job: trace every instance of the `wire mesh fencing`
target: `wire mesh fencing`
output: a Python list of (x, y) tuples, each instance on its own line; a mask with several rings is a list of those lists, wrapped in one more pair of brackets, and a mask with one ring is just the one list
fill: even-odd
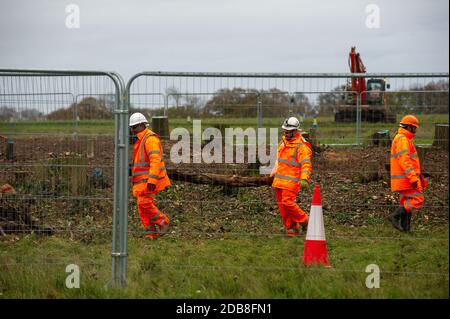
[[(6, 70), (1, 70), (0, 75), (0, 130), (4, 147), (0, 152), (0, 183), (2, 187), (1, 200), (0, 230), (2, 234), (25, 236), (32, 233), (38, 236), (55, 236), (70, 240), (88, 243), (94, 241), (111, 241), (116, 232), (113, 222), (117, 223), (118, 217), (114, 214), (118, 199), (116, 183), (119, 179), (117, 172), (119, 165), (115, 148), (119, 140), (119, 134), (116, 129), (117, 113), (121, 105), (121, 78), (117, 75), (103, 72)], [(23, 256), (14, 255), (15, 262), (26, 259), (28, 251), (24, 240)], [(45, 260), (56, 253), (49, 250), (48, 255), (44, 254), (40, 257)], [(58, 255), (59, 260), (78, 257)], [(3, 256), (2, 263), (11, 256)]]
[[(401, 118), (407, 114), (416, 114), (422, 123), (415, 139), (425, 176), (431, 181), (422, 214), (415, 216), (417, 231), (432, 224), (448, 223), (448, 149), (433, 146), (442, 138), (435, 136), (435, 127), (448, 121), (448, 74), (369, 74), (364, 76), (371, 84), (366, 92), (355, 92), (348, 89), (352, 74), (256, 74), (144, 72), (132, 77), (128, 84), (130, 110), (139, 100), (139, 111), (148, 116), (163, 114), (168, 117), (169, 133), (163, 141), (166, 162), (173, 185), (157, 197), (157, 206), (171, 217), (172, 222), (169, 236), (176, 238), (198, 239), (286, 237), (270, 182), (263, 179), (271, 170), (260, 168), (274, 164), (267, 161), (261, 163), (261, 155), (276, 154), (276, 149), (281, 137), (281, 125), (288, 116), (295, 116), (300, 120), (303, 134), (313, 147), (313, 164), (312, 183), (321, 185), (325, 224), (338, 225), (327, 230), (327, 239), (344, 239), (350, 242), (372, 240), (380, 245), (383, 241), (403, 241), (400, 237), (368, 235), (356, 238), (351, 230), (387, 224), (386, 218), (399, 206), (399, 197), (390, 191), (390, 146)], [(189, 133), (188, 159), (184, 161), (173, 161), (173, 150), (182, 139), (181, 135), (173, 134), (179, 128)], [(144, 235), (138, 214), (130, 215), (130, 234), (137, 237)], [(304, 211), (309, 212), (312, 189), (299, 192), (297, 199)], [(261, 178), (260, 184), (243, 185), (253, 177)], [(232, 161), (227, 161), (226, 146), (233, 150)], [(446, 236), (416, 239), (446, 241)], [(155, 96), (165, 103), (157, 107)], [(237, 128), (242, 129), (241, 140), (237, 138)], [(339, 225), (349, 230), (344, 234), (339, 231)], [(201, 134), (193, 134), (197, 124)], [(258, 135), (258, 128), (266, 129), (262, 135)], [(264, 148), (260, 148), (261, 136), (265, 143)], [(270, 129), (275, 133), (271, 140)], [(240, 185), (233, 176), (241, 180)], [(130, 212), (136, 211), (135, 205)]]
[[(137, 110), (145, 115), (161, 138), (167, 171), (173, 185), (156, 196), (156, 205), (172, 220), (167, 238), (194, 245), (203, 240), (251, 240), (268, 239), (276, 243), (278, 239), (287, 237), (268, 175), (272, 169), (281, 135), (281, 125), (287, 116), (295, 116), (300, 120), (302, 132), (313, 148), (311, 182), (321, 186), (323, 210), (328, 240), (346, 245), (381, 247), (386, 242), (398, 244), (399, 250), (412, 239), (398, 235), (364, 233), (365, 229), (389, 227), (385, 219), (399, 204), (399, 197), (390, 191), (390, 145), (402, 116), (410, 113), (418, 116), (421, 124), (415, 139), (423, 171), (430, 184), (425, 193), (426, 201), (421, 213), (414, 218), (414, 225), (419, 232), (448, 222), (448, 74), (376, 74), (363, 76), (374, 80), (370, 90), (363, 92), (349, 91), (349, 83), (354, 74), (288, 74), (178, 73), (144, 72), (132, 77), (126, 87), (118, 75), (100, 72), (66, 72), (0, 71), (0, 140), (1, 231), (3, 235), (26, 236), (29, 232), (41, 236), (55, 236), (69, 242), (91, 244), (112, 242), (113, 281), (124, 284), (127, 276), (128, 235), (139, 241), (146, 234), (137, 212), (136, 200), (129, 193), (128, 165), (132, 152), (127, 117)], [(184, 259), (172, 260), (152, 255), (156, 260), (151, 265), (183, 272), (187, 269), (230, 270), (241, 271), (251, 267), (255, 270), (280, 271), (278, 266), (249, 265), (238, 258), (231, 263), (191, 263)], [(27, 241), (23, 241), (23, 254), (13, 256), (1, 253), (2, 265), (28, 265)], [(75, 256), (58, 256), (48, 250), (35, 265), (62, 265)], [(384, 269), (388, 273), (410, 276), (430, 274), (418, 263), (411, 268)], [(341, 261), (335, 272), (362, 272), (340, 257), (338, 249), (330, 251), (330, 258)], [(296, 199), (302, 209), (310, 213), (312, 189), (300, 191)], [(414, 241), (442, 244), (449, 238), (436, 233), (432, 236), (415, 236)], [(78, 262), (88, 264), (103, 263), (109, 251), (96, 258), (78, 258)], [(274, 260), (276, 255), (267, 250), (263, 255)], [(294, 263), (289, 263), (285, 270), (294, 271)], [(448, 279), (442, 272), (437, 275)]]

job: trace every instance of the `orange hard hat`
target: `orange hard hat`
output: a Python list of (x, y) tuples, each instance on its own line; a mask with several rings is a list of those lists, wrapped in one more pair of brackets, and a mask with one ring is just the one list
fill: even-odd
[(419, 127), (419, 122), (417, 118), (415, 116), (411, 115), (405, 115), (400, 122), (400, 124), (409, 125), (413, 126), (417, 128)]

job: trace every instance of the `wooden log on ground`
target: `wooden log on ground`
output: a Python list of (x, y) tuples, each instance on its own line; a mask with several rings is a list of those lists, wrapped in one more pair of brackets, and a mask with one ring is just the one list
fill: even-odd
[(156, 133), (162, 138), (160, 139), (168, 139), (170, 138), (169, 129), (169, 121), (167, 116), (153, 116), (152, 119), (152, 130)]
[(446, 150), (449, 150), (449, 124), (447, 123), (436, 123), (435, 126), (435, 134), (434, 138), (433, 145), (434, 146), (442, 148)]
[(429, 147), (423, 146), (417, 146), (416, 149), (419, 157), (420, 165), (423, 167), (425, 161), (426, 153), (427, 155), (427, 150), (429, 150)]
[(4, 198), (0, 198), (0, 235), (3, 235), (15, 233), (28, 233), (32, 231), (38, 234), (45, 235), (50, 235), (54, 234), (53, 228), (46, 225), (39, 225), (34, 222), (30, 212), (28, 212), (29, 207), (24, 204), (18, 205), (16, 200), (12, 199), (11, 202), (7, 199), (3, 197)]
[(390, 147), (391, 145), (391, 141), (390, 137), (389, 132), (388, 130), (382, 130), (384, 131), (379, 131), (374, 133), (372, 136), (372, 141), (373, 145), (381, 147)]
[(96, 141), (96, 137), (89, 137), (87, 140), (87, 150), (86, 157), (90, 159), (95, 157), (95, 151)]
[(188, 182), (198, 184), (218, 185), (222, 186), (233, 187), (249, 187), (270, 186), (274, 178), (269, 176), (247, 177), (240, 176), (234, 175), (233, 176), (209, 173), (193, 172), (180, 171), (174, 168), (167, 168), (167, 172), (170, 179), (178, 181)]
[[(84, 195), (88, 193), (90, 189), (88, 183), (88, 173), (87, 175), (88, 162), (87, 157), (85, 157), (80, 154), (75, 154), (67, 151), (65, 154), (52, 158), (40, 165), (35, 167), (34, 178), (40, 183), (34, 183), (35, 187), (41, 191), (45, 191), (54, 194), (67, 194), (68, 191), (71, 196)], [(19, 179), (15, 181), (19, 184)]]
[(364, 170), (361, 171), (357, 171), (355, 175), (353, 177), (353, 181), (359, 183), (369, 183), (375, 181), (381, 180), (383, 178), (382, 169), (382, 164), (377, 160), (370, 160), (365, 163), (365, 165)]
[(62, 163), (61, 172), (64, 180), (69, 182), (69, 189), (72, 196), (83, 195), (87, 193), (88, 189), (87, 160), (86, 158), (80, 157), (75, 155), (71, 155), (65, 158), (61, 158), (61, 165)]
[(12, 139), (8, 139), (6, 143), (6, 156), (7, 160), (13, 161), (14, 159), (14, 141)]

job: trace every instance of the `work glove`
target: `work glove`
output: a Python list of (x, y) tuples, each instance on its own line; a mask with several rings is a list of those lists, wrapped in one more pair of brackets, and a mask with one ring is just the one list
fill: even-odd
[(147, 186), (147, 190), (150, 192), (152, 192), (156, 189), (156, 185), (154, 184), (148, 183)]
[(301, 187), (301, 189), (303, 189), (308, 190), (309, 188), (309, 184), (306, 180), (302, 179), (302, 181), (301, 179), (299, 183)]

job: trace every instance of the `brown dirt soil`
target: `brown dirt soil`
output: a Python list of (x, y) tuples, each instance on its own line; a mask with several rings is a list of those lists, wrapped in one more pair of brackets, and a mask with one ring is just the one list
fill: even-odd
[[(103, 233), (110, 235), (112, 220), (112, 197), (114, 149), (112, 136), (98, 136), (91, 142), (92, 136), (60, 137), (42, 136), (15, 138), (13, 162), (6, 160), (4, 143), (0, 144), (0, 184), (10, 183), (19, 194), (2, 197), (18, 210), (30, 212), (34, 219), (52, 227), (58, 233), (88, 241)], [(229, 189), (225, 187), (174, 182), (172, 186), (158, 195), (157, 206), (171, 217), (171, 236), (211, 237), (226, 233), (243, 234), (276, 234), (283, 231), (273, 192), (270, 186)], [(333, 148), (319, 147), (314, 155), (312, 181), (321, 186), (322, 202), (326, 222), (334, 222), (355, 227), (363, 227), (370, 224), (384, 222), (387, 216), (398, 204), (398, 196), (389, 190), (389, 173), (385, 165), (389, 163), (389, 147)], [(415, 220), (416, 227), (431, 227), (437, 224), (448, 223), (448, 163), (448, 152), (435, 148), (429, 148), (422, 166), (430, 185), (425, 192), (425, 205)], [(173, 164), (168, 159), (173, 141), (163, 141), (166, 165), (191, 172), (208, 172), (229, 175), (253, 175), (247, 164)], [(62, 159), (72, 157), (82, 158), (86, 184), (74, 194), (68, 180), (51, 174), (59, 174), (49, 163), (65, 163)], [(129, 227), (131, 234), (143, 235), (137, 211), (135, 199), (130, 196)], [(298, 193), (298, 201), (303, 209), (309, 213), (312, 189)], [(95, 170), (101, 169), (101, 175), (94, 176)], [(86, 158), (92, 149), (94, 157)], [(50, 167), (42, 170), (44, 164)]]

